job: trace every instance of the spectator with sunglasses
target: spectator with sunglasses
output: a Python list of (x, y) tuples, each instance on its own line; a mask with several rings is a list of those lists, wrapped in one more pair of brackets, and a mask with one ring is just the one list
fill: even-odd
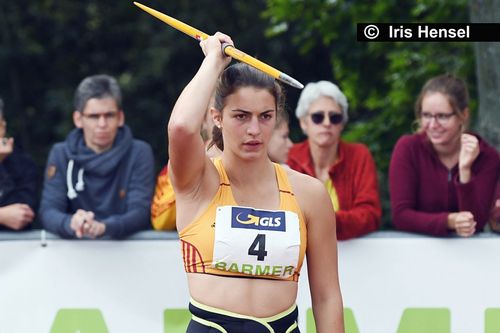
[(342, 132), (348, 120), (348, 103), (346, 97), (336, 85), (326, 80), (307, 84), (300, 96), (296, 110), (296, 115), (299, 120), (301, 128), (308, 138), (303, 142), (294, 145), (289, 153), (288, 164), (294, 170), (316, 177), (324, 183), (328, 191), (335, 210), (337, 226), (337, 239), (344, 240), (362, 236), (378, 229), (381, 219), (381, 208), (378, 190), (376, 168), (372, 155), (365, 145), (358, 143), (348, 143), (340, 139)]
[(500, 167), (498, 152), (476, 134), (465, 132), (469, 118), (468, 95), (467, 87), (464, 81), (452, 75), (441, 75), (431, 79), (424, 85), (415, 105), (416, 122), (418, 126), (417, 134), (401, 136), (394, 149), (391, 160), (389, 173), (390, 189), (393, 222), (397, 229), (439, 236), (446, 236), (455, 233), (463, 237), (468, 237), (482, 230), (488, 219)]

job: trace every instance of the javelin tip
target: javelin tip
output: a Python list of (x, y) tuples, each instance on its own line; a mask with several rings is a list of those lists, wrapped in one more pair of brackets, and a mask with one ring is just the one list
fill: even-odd
[(297, 80), (290, 76), (284, 73), (280, 73), (279, 78), (279, 80), (287, 84), (299, 89), (303, 89), (304, 87), (304, 85)]

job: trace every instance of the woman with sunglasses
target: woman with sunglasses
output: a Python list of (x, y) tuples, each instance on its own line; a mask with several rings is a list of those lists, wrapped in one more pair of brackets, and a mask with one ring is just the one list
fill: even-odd
[[(200, 43), (205, 57), (198, 71), (177, 100), (168, 123), (169, 155), (169, 173), (176, 195), (176, 219), (191, 299), (189, 309), (193, 315), (187, 333), (223, 332), (244, 333), (298, 332), (296, 299), (301, 265), (306, 254), (313, 311), (318, 333), (343, 332), (342, 300), (338, 280), (334, 213), (327, 194), (320, 183), (311, 178), (271, 162), (267, 150), (270, 138), (275, 128), (277, 112), (282, 112), (283, 93), (280, 85), (271, 77), (245, 64), (238, 64), (225, 68), (231, 59), (221, 54), (222, 43), (233, 43), (228, 36), (217, 33)], [(205, 146), (199, 132), (209, 100), (216, 87), (215, 103), (211, 113), (215, 124), (213, 139), (223, 153), (213, 160), (206, 156)]]
[(468, 95), (467, 87), (464, 81), (452, 75), (442, 75), (430, 79), (423, 87), (415, 105), (417, 132), (412, 135), (405, 135), (399, 139), (393, 151), (389, 173), (391, 202), (393, 222), (396, 228), (401, 230), (439, 236), (446, 236), (455, 233), (463, 237), (468, 237), (481, 230), (487, 221), (499, 172), (499, 157), (497, 151), (476, 134), (465, 132), (469, 120)]
[(300, 122), (300, 126), (308, 138), (303, 142), (294, 145), (289, 154), (288, 165), (293, 169), (317, 178), (324, 183), (328, 191), (335, 210), (337, 229), (337, 239), (344, 240), (362, 236), (378, 229), (381, 218), (381, 211), (375, 163), (369, 150), (365, 145), (358, 143), (348, 143), (341, 140), (341, 134), (348, 120), (348, 105), (346, 97), (335, 84), (327, 81), (320, 81), (307, 84), (300, 96), (296, 109), (296, 115)]

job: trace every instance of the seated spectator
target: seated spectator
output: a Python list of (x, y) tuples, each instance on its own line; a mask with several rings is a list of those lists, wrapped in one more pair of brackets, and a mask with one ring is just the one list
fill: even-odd
[(335, 211), (337, 230), (337, 239), (342, 240), (358, 237), (377, 230), (381, 221), (381, 209), (378, 188), (376, 168), (372, 155), (365, 145), (358, 143), (348, 143), (341, 140), (341, 134), (348, 120), (348, 105), (346, 97), (335, 84), (325, 81), (307, 84), (300, 96), (296, 110), (296, 114), (303, 132), (309, 137), (304, 142), (296, 144), (291, 148), (287, 164), (293, 169), (317, 178), (323, 182), (328, 189)]
[(17, 147), (14, 146), (14, 138), (6, 136), (7, 123), (4, 117), (3, 108), (3, 102), (0, 98), (0, 230), (22, 230), (30, 227), (34, 219), (35, 215), (37, 200), (38, 176), (38, 170), (32, 160)]
[(135, 232), (149, 228), (149, 210), (154, 187), (154, 160), (151, 147), (145, 142), (134, 139), (130, 129), (125, 124), (125, 116), (123, 111), (121, 91), (115, 79), (106, 75), (96, 75), (85, 78), (80, 84), (75, 92), (73, 119), (76, 128), (71, 131), (64, 141), (54, 145), (48, 158), (40, 210), (40, 216), (43, 226), (48, 230), (65, 238), (97, 238), (104, 236), (116, 239), (125, 237)]
[(499, 170), (499, 156), (495, 149), (490, 146), (478, 135), (466, 131), (469, 119), (468, 92), (464, 81), (452, 75), (441, 75), (431, 79), (424, 85), (415, 105), (416, 120), (418, 125), (417, 133), (401, 137), (396, 144), (391, 159), (389, 176), (392, 216), (395, 227), (401, 230), (439, 236), (448, 236), (452, 231), (463, 237), (468, 237), (483, 229), (488, 219)]
[(151, 206), (151, 223), (154, 229), (157, 230), (171, 231), (176, 230), (176, 215), (175, 194), (168, 175), (168, 163), (162, 169), (158, 175), (154, 194)]
[(293, 144), (289, 137), (289, 121), (288, 114), (284, 111), (277, 114), (276, 124), (269, 143), (268, 148), (268, 156), (273, 162), (285, 165), (287, 161), (289, 152)]

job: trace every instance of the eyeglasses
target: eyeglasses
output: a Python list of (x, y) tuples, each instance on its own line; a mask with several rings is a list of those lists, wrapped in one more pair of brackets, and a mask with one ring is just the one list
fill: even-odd
[(447, 124), (452, 117), (456, 115), (456, 113), (455, 112), (449, 113), (442, 113), (432, 114), (428, 112), (422, 112), (421, 114), (421, 118), (422, 122), (429, 123), (430, 123), (433, 118), (434, 118), (436, 122), (442, 125), (443, 125)]
[(100, 119), (102, 116), (107, 121), (113, 121), (117, 119), (118, 117), (119, 112), (106, 112), (108, 113), (98, 114), (86, 114), (82, 113), (82, 116), (87, 119), (91, 122), (95, 122), (97, 123)]
[[(322, 124), (326, 116), (327, 112), (323, 111), (317, 111), (310, 114), (311, 119), (313, 123), (318, 124)], [(334, 125), (340, 124), (343, 120), (343, 115), (342, 113), (332, 112), (328, 112), (328, 117), (331, 124), (336, 124)]]

